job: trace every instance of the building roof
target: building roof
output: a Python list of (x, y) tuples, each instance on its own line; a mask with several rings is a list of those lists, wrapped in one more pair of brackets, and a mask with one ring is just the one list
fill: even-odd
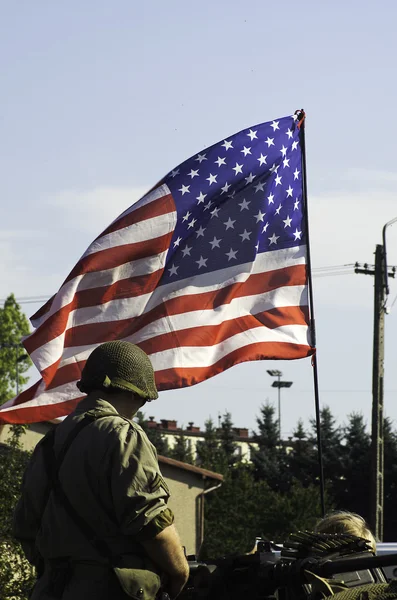
[(205, 469), (180, 461), (160, 455), (159, 454), (158, 458), (160, 465), (165, 464), (186, 470), (199, 475), (203, 478), (207, 478), (217, 480), (222, 482), (225, 478), (221, 474)]

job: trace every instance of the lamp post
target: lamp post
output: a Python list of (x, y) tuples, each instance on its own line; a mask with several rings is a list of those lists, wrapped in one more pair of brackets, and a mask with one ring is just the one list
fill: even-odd
[(277, 381), (273, 381), (272, 387), (278, 388), (278, 414), (279, 436), (279, 443), (281, 446), (281, 392), (281, 388), (287, 388), (291, 387), (293, 382), (287, 381), (281, 381), (282, 372), (278, 370), (267, 370), (268, 374), (273, 377), (277, 377)]

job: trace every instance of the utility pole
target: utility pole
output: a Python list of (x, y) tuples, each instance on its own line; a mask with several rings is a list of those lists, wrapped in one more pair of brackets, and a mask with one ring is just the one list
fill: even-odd
[(383, 432), (384, 416), (384, 317), (386, 310), (386, 302), (388, 291), (388, 277), (395, 277), (395, 266), (389, 272), (386, 259), (386, 250), (385, 245), (377, 245), (375, 253), (375, 266), (364, 264), (362, 269), (357, 262), (355, 268), (355, 273), (374, 275), (374, 318), (373, 343), (372, 403), (371, 444), (371, 468), (370, 525), (377, 540), (382, 541), (383, 537), (384, 478), (384, 437)]

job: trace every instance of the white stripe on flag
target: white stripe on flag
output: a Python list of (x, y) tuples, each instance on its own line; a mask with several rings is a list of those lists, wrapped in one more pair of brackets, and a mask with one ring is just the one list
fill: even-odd
[(268, 342), (280, 343), (291, 343), (304, 345), (308, 345), (308, 327), (304, 325), (290, 325), (272, 329), (268, 329), (264, 327), (260, 327), (252, 329), (239, 333), (216, 345), (200, 347), (194, 346), (189, 346), (174, 348), (160, 352), (149, 354), (155, 371), (172, 368), (209, 367), (230, 353), (249, 344)]

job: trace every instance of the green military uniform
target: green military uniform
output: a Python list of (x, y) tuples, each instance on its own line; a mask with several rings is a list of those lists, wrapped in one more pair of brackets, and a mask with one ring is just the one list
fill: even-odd
[[(108, 401), (92, 398), (88, 395), (56, 430), (54, 444), (55, 456), (59, 452), (72, 429), (81, 421), (87, 412), (99, 418), (83, 428), (72, 443), (63, 460), (57, 478), (73, 507), (96, 533), (98, 539), (105, 541), (115, 557), (145, 554), (140, 542), (152, 538), (173, 522), (173, 514), (167, 506), (169, 491), (159, 469), (156, 451), (139, 425), (121, 416)], [(53, 598), (49, 583), (53, 566), (60, 559), (67, 558), (71, 566), (69, 582), (61, 596), (64, 600), (125, 598), (113, 571), (80, 529), (54, 493), (48, 496), (49, 484), (44, 466), (43, 452), (39, 443), (25, 474), (22, 495), (15, 512), (14, 533), (21, 541), (28, 559), (35, 563), (38, 555), (44, 559), (45, 571), (34, 589), (32, 600)]]

